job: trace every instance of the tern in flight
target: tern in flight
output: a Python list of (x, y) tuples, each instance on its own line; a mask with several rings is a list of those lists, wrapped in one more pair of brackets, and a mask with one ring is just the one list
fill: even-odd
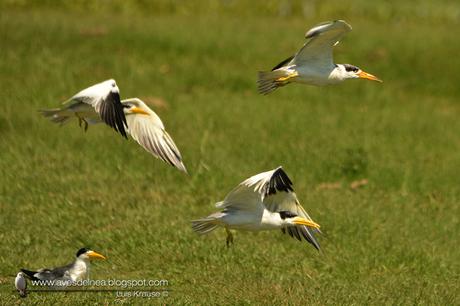
[(86, 131), (89, 123), (96, 121), (103, 121), (126, 138), (125, 126), (127, 125), (125, 116), (120, 99), (119, 89), (114, 79), (110, 79), (94, 85), (79, 92), (68, 100), (64, 102), (62, 107), (56, 109), (42, 110), (43, 115), (50, 118), (53, 122), (62, 123), (66, 122), (69, 118), (74, 117), (78, 118), (80, 126), (84, 122)]
[(90, 87), (78, 93), (64, 104), (61, 108), (41, 110), (42, 114), (53, 122), (63, 124), (67, 122), (72, 118), (78, 118), (80, 126), (84, 123), (85, 132), (89, 125), (95, 124), (104, 121), (125, 137), (127, 132), (135, 140), (146, 150), (154, 156), (161, 159), (180, 170), (187, 173), (186, 167), (183, 163), (181, 154), (174, 142), (167, 132), (161, 120), (156, 113), (152, 110), (141, 100), (137, 98), (132, 98), (119, 101), (118, 88), (114, 80), (108, 80)]
[(240, 230), (257, 231), (279, 229), (284, 233), (288, 233), (291, 237), (295, 237), (300, 241), (304, 239), (319, 250), (320, 247), (314, 235), (315, 232), (319, 232), (319, 225), (312, 220), (304, 209), (300, 204), (292, 187), (292, 182), (282, 168), (278, 167), (276, 169), (258, 174), (251, 177), (244, 181), (231, 191), (222, 202), (216, 203), (216, 207), (222, 210), (212, 214), (205, 218), (192, 221), (192, 227), (198, 234), (205, 234), (211, 232), (219, 226), (224, 227), (227, 233), (227, 247), (233, 242), (233, 236), (230, 229)]
[(379, 78), (362, 70), (354, 65), (346, 64), (335, 64), (333, 61), (333, 47), (338, 44), (343, 35), (352, 30), (351, 26), (342, 20), (338, 20), (320, 24), (307, 31), (305, 37), (307, 41), (301, 49), (294, 55), (288, 58), (277, 65), (271, 71), (259, 72), (258, 85), (258, 91), (262, 94), (267, 94), (282, 86), (286, 85), (293, 82), (319, 86), (323, 85), (336, 84), (347, 79), (352, 79), (359, 78), (382, 82)]

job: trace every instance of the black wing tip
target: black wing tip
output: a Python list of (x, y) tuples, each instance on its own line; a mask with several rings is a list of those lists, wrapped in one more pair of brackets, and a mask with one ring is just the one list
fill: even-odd
[(128, 140), (127, 134), (124, 128), (123, 128), (121, 132), (120, 130), (120, 134), (127, 140)]
[(266, 193), (266, 195), (276, 194), (277, 191), (288, 192), (292, 192), (294, 191), (292, 187), (293, 185), (292, 181), (290, 179), (286, 173), (282, 168), (281, 166), (275, 170), (270, 179)]
[(37, 280), (39, 279), (34, 276), (37, 272), (38, 271), (32, 271), (24, 269), (20, 269), (22, 273), (23, 272), (28, 277), (32, 280)]
[(294, 55), (291, 56), (284, 60), (280, 62), (280, 63), (273, 67), (271, 71), (273, 71), (282, 67), (289, 63), (294, 57)]
[(321, 248), (314, 235), (310, 232), (308, 228), (301, 229), (296, 227), (288, 227), (286, 231), (286, 228), (281, 228), (282, 233), (285, 234), (289, 234), (292, 238), (296, 238), (297, 240), (302, 241), (300, 234), (301, 234), (304, 239), (307, 243), (311, 245), (319, 252), (321, 252)]
[(314, 246), (317, 251), (321, 251), (320, 246), (316, 239), (316, 238), (311, 229), (310, 230), (307, 226), (303, 226), (303, 227), (300, 231), (305, 240), (313, 246)]
[(128, 139), (127, 134), (125, 128), (127, 125), (126, 117), (123, 110), (124, 108), (122, 102), (121, 104), (120, 96), (118, 92), (110, 92), (109, 97), (111, 101), (104, 105), (101, 111), (101, 117), (105, 123), (111, 127), (117, 132), (121, 134), (124, 138)]

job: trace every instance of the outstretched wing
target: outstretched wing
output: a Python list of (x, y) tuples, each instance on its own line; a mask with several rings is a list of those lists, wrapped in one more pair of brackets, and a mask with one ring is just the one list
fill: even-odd
[(158, 115), (139, 99), (135, 98), (133, 99), (122, 100), (122, 104), (128, 104), (134, 101), (147, 113), (135, 113), (127, 115), (128, 129), (129, 134), (146, 150), (156, 157), (161, 159), (166, 162), (182, 171), (188, 173), (183, 163), (181, 153), (170, 136), (166, 131), (162, 122)]
[(278, 191), (292, 191), (291, 187), (292, 183), (284, 172), (280, 166), (279, 168), (254, 175), (241, 183), (227, 195), (224, 201), (215, 204), (219, 208), (225, 208), (230, 206), (246, 210), (258, 210), (262, 211), (265, 209), (264, 200), (267, 196), (274, 194)]
[(352, 30), (352, 27), (343, 20), (334, 21), (323, 23), (316, 26), (309, 30), (305, 35), (306, 39), (309, 39), (294, 57), (291, 63), (300, 66), (304, 65), (325, 67), (333, 65), (333, 47), (339, 42), (343, 35)]
[(122, 135), (127, 138), (125, 127), (127, 124), (122, 103), (121, 105), (119, 90), (114, 80), (108, 80), (92, 86), (79, 92), (69, 100), (68, 104), (72, 104), (77, 102), (84, 103), (91, 105), (99, 115), (104, 122)]
[(266, 184), (269, 180), (273, 171), (266, 172), (255, 175), (245, 180), (236, 187), (226, 196), (224, 200), (216, 204), (217, 208), (228, 210), (241, 210), (250, 212), (256, 214), (262, 214), (264, 210), (263, 200), (264, 194), (264, 189)]

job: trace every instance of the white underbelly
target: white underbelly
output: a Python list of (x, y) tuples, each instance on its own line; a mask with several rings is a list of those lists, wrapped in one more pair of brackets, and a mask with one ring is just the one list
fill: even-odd
[(221, 219), (225, 225), (223, 225), (229, 228), (229, 229), (233, 229), (249, 231), (253, 231), (270, 230), (276, 228), (271, 224), (269, 224), (262, 222), (263, 219), (261, 215), (259, 217), (258, 215), (246, 214), (243, 212), (239, 213), (234, 213), (230, 215), (224, 215)]
[(338, 83), (337, 80), (331, 79), (329, 78), (331, 71), (332, 70), (323, 70), (301, 69), (297, 69), (298, 75), (297, 77), (292, 80), (295, 82), (305, 84), (320, 86), (329, 85)]
[(300, 77), (298, 77), (293, 80), (294, 82), (303, 84), (319, 86), (323, 86), (330, 85), (338, 83), (337, 82), (332, 80), (327, 79), (323, 79), (311, 77), (304, 77), (306, 78)]

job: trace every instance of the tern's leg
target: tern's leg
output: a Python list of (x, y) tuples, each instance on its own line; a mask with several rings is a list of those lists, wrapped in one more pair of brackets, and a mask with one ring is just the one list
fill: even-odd
[(294, 71), (289, 74), (289, 75), (282, 77), (281, 77), (277, 79), (276, 80), (277, 83), (280, 83), (284, 85), (290, 81), (290, 79), (297, 77), (299, 75), (297, 71)]
[(82, 123), (84, 123), (84, 131), (86, 132), (88, 128), (88, 123), (84, 117), (82, 117), (77, 113), (75, 113), (75, 114), (79, 121), (79, 127), (82, 127)]
[(226, 230), (227, 235), (226, 242), (227, 247), (230, 247), (230, 244), (233, 244), (233, 235), (229, 229), (227, 227)]
[(79, 113), (75, 113), (75, 116), (78, 118), (79, 122), (79, 127), (81, 127), (82, 123), (82, 118), (77, 114)]

